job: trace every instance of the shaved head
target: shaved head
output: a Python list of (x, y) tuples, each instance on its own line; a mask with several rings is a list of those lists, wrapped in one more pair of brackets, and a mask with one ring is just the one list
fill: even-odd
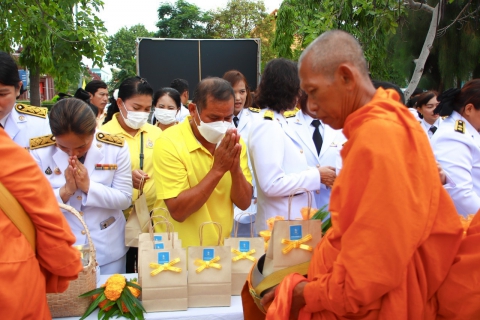
[(324, 33), (314, 40), (303, 52), (299, 60), (299, 69), (303, 61), (308, 58), (313, 71), (324, 75), (330, 78), (332, 78), (339, 65), (343, 63), (350, 63), (354, 65), (362, 75), (368, 77), (368, 73), (367, 64), (360, 44), (353, 36), (346, 32), (339, 30), (332, 30)]

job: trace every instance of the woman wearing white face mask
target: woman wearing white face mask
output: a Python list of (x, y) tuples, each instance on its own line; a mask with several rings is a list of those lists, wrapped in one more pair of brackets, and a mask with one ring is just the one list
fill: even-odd
[[(118, 97), (109, 107), (105, 122), (101, 129), (102, 131), (124, 137), (128, 144), (130, 153), (133, 187), (132, 200), (136, 200), (138, 197), (141, 179), (145, 179), (143, 190), (146, 196), (147, 203), (149, 210), (152, 210), (156, 199), (155, 186), (153, 179), (153, 147), (155, 142), (162, 132), (159, 127), (146, 123), (152, 106), (152, 100), (153, 90), (146, 80), (139, 77), (133, 77), (123, 81), (119, 88)], [(127, 273), (135, 272), (134, 265), (136, 258), (135, 248), (131, 248), (127, 254)], [(124, 211), (127, 217), (131, 210), (130, 208)]]
[(181, 106), (181, 102), (180, 95), (178, 91), (174, 89), (169, 87), (158, 89), (153, 96), (154, 116), (153, 124), (156, 124), (160, 129), (165, 130), (170, 127), (178, 123), (176, 117), (180, 110)]

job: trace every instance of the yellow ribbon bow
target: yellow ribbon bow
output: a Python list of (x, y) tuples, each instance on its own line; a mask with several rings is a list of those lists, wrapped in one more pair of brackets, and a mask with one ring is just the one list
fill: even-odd
[(283, 244), (287, 244), (287, 246), (286, 247), (282, 249), (282, 253), (285, 254), (289, 253), (292, 249), (297, 248), (303, 249), (304, 250), (311, 251), (314, 249), (310, 246), (303, 243), (309, 241), (313, 238), (311, 234), (308, 234), (302, 238), (298, 240), (294, 240), (282, 239), (281, 242)]
[(255, 249), (251, 249), (250, 251), (246, 252), (242, 252), (237, 249), (233, 248), (232, 247), (231, 252), (236, 254), (238, 256), (233, 257), (232, 260), (234, 262), (244, 259), (246, 259), (250, 260), (254, 262), (256, 259), (256, 258), (251, 256), (251, 254), (253, 254), (256, 252)]
[(209, 261), (205, 261), (200, 259), (196, 259), (194, 263), (196, 265), (200, 267), (196, 269), (196, 272), (199, 273), (203, 271), (204, 269), (213, 268), (220, 269), (222, 268), (220, 264), (216, 263), (217, 262), (221, 259), (220, 258), (218, 255), (211, 260)]
[(176, 258), (168, 263), (163, 264), (153, 263), (153, 262), (149, 264), (150, 268), (151, 268), (155, 269), (150, 272), (151, 276), (154, 276), (166, 270), (176, 272), (178, 273), (182, 271), (182, 269), (178, 267), (174, 267), (173, 265), (174, 265), (179, 262), (180, 262), (180, 258)]

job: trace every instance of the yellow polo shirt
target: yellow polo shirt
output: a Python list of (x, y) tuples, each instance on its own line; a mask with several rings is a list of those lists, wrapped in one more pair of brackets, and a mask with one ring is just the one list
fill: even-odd
[[(147, 173), (150, 178), (145, 182), (144, 189), (149, 210), (152, 210), (156, 200), (155, 185), (153, 177), (154, 173), (153, 162), (153, 148), (156, 140), (157, 140), (163, 131), (159, 128), (147, 123), (141, 127), (133, 137), (123, 129), (119, 123), (117, 117), (120, 113), (116, 113), (109, 122), (101, 127), (100, 130), (107, 133), (123, 136), (128, 144), (130, 154), (132, 171), (140, 168), (141, 138), (141, 134), (143, 131), (143, 141), (144, 145), (143, 150), (144, 157), (143, 166), (143, 171)], [(139, 190), (133, 188), (132, 200), (136, 200), (138, 197)]]
[[(154, 178), (156, 187), (157, 201), (154, 207), (166, 207), (163, 199), (175, 198), (183, 191), (198, 185), (207, 174), (213, 166), (214, 158), (210, 153), (194, 136), (190, 123), (191, 118), (189, 115), (183, 122), (164, 131), (155, 144), (154, 151)], [(228, 237), (232, 229), (233, 221), (233, 203), (230, 196), (231, 192), (232, 180), (230, 172), (226, 172), (205, 204), (196, 212), (191, 215), (182, 223), (176, 221), (169, 217), (167, 218), (174, 224), (174, 229), (178, 234), (184, 247), (199, 245), (199, 228), (202, 223), (212, 221), (220, 223), (222, 227), (222, 238)], [(210, 223), (203, 228), (203, 245), (216, 245), (219, 236), (217, 228)], [(242, 148), (240, 165), (247, 181), (252, 184), (252, 177), (248, 165), (246, 146), (241, 139)], [(164, 231), (163, 225), (156, 225), (156, 231)], [(163, 211), (158, 211), (153, 214), (163, 214)]]

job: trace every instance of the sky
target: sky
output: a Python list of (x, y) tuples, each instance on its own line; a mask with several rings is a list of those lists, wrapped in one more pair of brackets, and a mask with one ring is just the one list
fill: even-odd
[[(142, 24), (150, 31), (156, 31), (157, 29), (155, 25), (158, 20), (158, 16), (157, 12), (158, 8), (162, 2), (175, 2), (175, 0), (138, 0), (134, 1), (130, 0), (104, 0), (104, 8), (99, 12), (99, 16), (105, 23), (108, 35), (113, 35), (121, 28), (125, 26), (130, 27), (137, 24)], [(185, 0), (188, 2), (197, 5), (201, 10), (205, 11), (215, 9), (219, 7), (225, 7), (228, 1), (229, 0)], [(264, 0), (267, 12), (270, 12), (278, 8), (283, 0)]]

